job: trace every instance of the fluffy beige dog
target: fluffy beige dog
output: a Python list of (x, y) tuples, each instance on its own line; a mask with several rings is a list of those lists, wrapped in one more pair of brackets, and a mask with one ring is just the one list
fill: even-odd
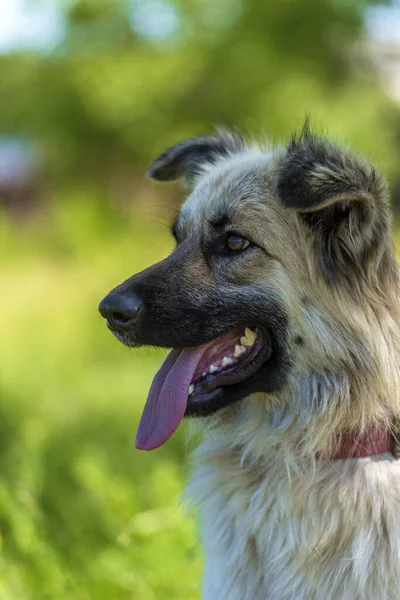
[(196, 468), (188, 491), (200, 504), (206, 561), (204, 600), (400, 600), (400, 462), (395, 459), (396, 420), (400, 417), (400, 326), (398, 268), (392, 246), (386, 185), (373, 167), (364, 160), (305, 130), (284, 148), (267, 150), (245, 143), (239, 135), (221, 131), (218, 135), (193, 139), (170, 148), (151, 165), (149, 175), (156, 180), (185, 179), (191, 190), (172, 229), (178, 246), (168, 258), (122, 283), (101, 302), (100, 311), (117, 337), (128, 346), (151, 345), (173, 348), (152, 384), (137, 435), (137, 448), (151, 450), (167, 441), (185, 415), (201, 417), (207, 424), (204, 440), (196, 453)]

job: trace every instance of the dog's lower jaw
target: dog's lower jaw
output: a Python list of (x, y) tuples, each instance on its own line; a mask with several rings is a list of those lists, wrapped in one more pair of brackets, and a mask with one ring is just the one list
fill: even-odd
[(244, 457), (242, 448), (217, 443), (208, 438), (199, 450), (202, 462), (189, 487), (189, 493), (199, 500), (206, 560), (203, 600), (335, 600), (393, 600), (400, 597), (400, 463), (390, 453), (366, 458), (335, 461), (319, 460), (314, 473), (293, 473), (289, 479), (284, 459), (276, 449), (261, 461), (254, 462)]

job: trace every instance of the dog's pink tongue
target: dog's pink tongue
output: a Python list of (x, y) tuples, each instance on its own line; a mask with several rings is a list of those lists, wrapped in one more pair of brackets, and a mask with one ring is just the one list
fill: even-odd
[(152, 450), (164, 444), (172, 435), (182, 420), (186, 409), (188, 397), (188, 389), (200, 359), (208, 345), (206, 345), (181, 350), (177, 349), (172, 350), (156, 375), (151, 386), (146, 404), (139, 425), (136, 438), (136, 448), (143, 450)]

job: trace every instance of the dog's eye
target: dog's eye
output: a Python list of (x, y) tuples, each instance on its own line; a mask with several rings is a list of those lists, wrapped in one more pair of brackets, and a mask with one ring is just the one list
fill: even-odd
[(225, 251), (237, 252), (245, 250), (250, 244), (248, 240), (237, 234), (233, 233), (227, 236), (225, 243)]

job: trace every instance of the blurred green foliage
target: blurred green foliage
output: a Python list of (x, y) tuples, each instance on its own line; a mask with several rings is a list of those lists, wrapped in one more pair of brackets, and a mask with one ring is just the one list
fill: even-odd
[(264, 132), (276, 138), (286, 136), (299, 127), (309, 112), (315, 124), (348, 141), (362, 151), (369, 151), (388, 173), (394, 173), (397, 166), (400, 127), (398, 109), (383, 93), (375, 70), (366, 57), (366, 34), (363, 24), (365, 9), (373, 3), (362, 0), (284, 0), (277, 2), (253, 0), (78, 0), (67, 2), (58, 1), (64, 10), (67, 24), (65, 40), (50, 54), (17, 54), (0, 57), (1, 88), (0, 95), (0, 131), (27, 133), (43, 145), (52, 170), (70, 176), (73, 171), (103, 178), (121, 167), (131, 170), (147, 163), (166, 146), (187, 136), (207, 131), (215, 124), (233, 124), (254, 136)]
[(182, 197), (175, 186), (151, 188), (143, 180), (145, 166), (165, 147), (185, 137), (208, 131), (216, 124), (235, 125), (251, 135), (271, 135), (275, 141), (285, 139), (310, 114), (314, 124), (370, 156), (394, 180), (399, 156), (399, 110), (385, 95), (365, 52), (366, 34), (363, 22), (367, 1), (323, 0), (174, 0), (58, 0), (66, 19), (66, 38), (49, 54), (30, 52), (0, 56), (0, 134), (21, 135), (33, 141), (45, 158), (43, 208), (28, 222), (16, 221), (0, 213), (0, 339), (0, 598), (6, 600), (106, 600), (199, 599), (202, 564), (196, 521), (184, 515), (177, 503), (189, 470), (182, 428), (161, 450), (148, 454), (133, 450), (134, 434), (151, 379), (165, 353), (152, 350), (131, 351), (118, 345), (95, 310), (100, 299), (113, 285), (164, 256), (173, 247), (161, 218), (172, 217), (174, 200)]
[(151, 379), (166, 352), (153, 350), (130, 352), (115, 341), (95, 309), (102, 294), (129, 274), (164, 256), (172, 247), (165, 227), (145, 215), (125, 214), (123, 219), (106, 211), (87, 193), (87, 203), (71, 193), (44, 218), (23, 231), (3, 216), (1, 235), (1, 255), (5, 257), (2, 265), (0, 307), (0, 372), (0, 598), (15, 600), (73, 599), (134, 600), (198, 598), (201, 576), (201, 561), (195, 520), (185, 516), (178, 504), (187, 474), (183, 432), (179, 432), (162, 451), (146, 454), (134, 450), (134, 434)]

